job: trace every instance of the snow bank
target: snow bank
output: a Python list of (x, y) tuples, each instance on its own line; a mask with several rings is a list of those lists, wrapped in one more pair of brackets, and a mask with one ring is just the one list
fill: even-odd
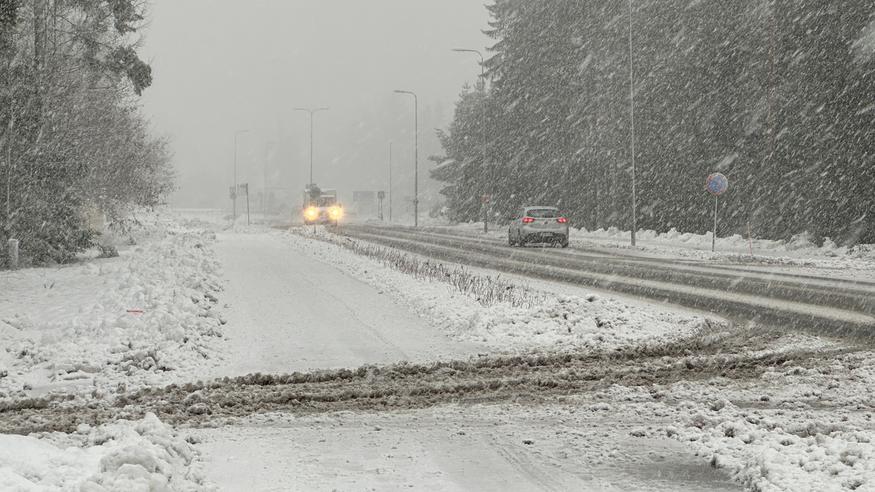
[[(743, 254), (749, 254), (752, 248), (754, 255), (785, 254), (792, 257), (834, 257), (845, 256), (875, 261), (875, 249), (870, 245), (860, 245), (852, 247), (839, 247), (830, 238), (826, 238), (821, 246), (817, 246), (812, 235), (808, 233), (800, 233), (785, 241), (760, 239), (749, 239), (737, 234), (726, 237), (717, 237), (716, 248), (719, 252), (729, 252)], [(682, 233), (673, 228), (663, 234), (652, 230), (640, 230), (635, 238), (647, 245), (701, 250), (710, 253), (712, 242), (712, 233), (700, 234)], [(613, 227), (608, 229), (600, 229), (593, 231), (583, 229), (572, 232), (572, 236), (580, 239), (613, 240), (619, 243), (628, 241), (631, 233)]]
[[(504, 277), (501, 281), (518, 291), (536, 296), (539, 302), (527, 303), (496, 302), (485, 306), (471, 293), (463, 293), (446, 281), (438, 279), (423, 279), (395, 270), (375, 259), (361, 256), (331, 241), (359, 241), (322, 234), (314, 238), (309, 229), (299, 229), (287, 235), (291, 246), (299, 251), (331, 264), (352, 276), (363, 280), (392, 295), (456, 339), (483, 343), (497, 350), (509, 352), (539, 348), (566, 350), (587, 349), (609, 349), (650, 339), (671, 338), (689, 334), (715, 321), (691, 314), (668, 313), (657, 308), (649, 309), (593, 294), (564, 295), (542, 292)], [(480, 282), (496, 281), (498, 277), (483, 275)], [(465, 267), (450, 264), (449, 269)]]
[(689, 405), (692, 415), (687, 419), (686, 427), (679, 431), (678, 438), (690, 442), (699, 453), (710, 457), (714, 466), (730, 470), (736, 478), (748, 487), (759, 491), (842, 490), (872, 490), (875, 486), (875, 446), (872, 432), (851, 425), (834, 423), (812, 415), (798, 415), (788, 419), (786, 415), (765, 412), (747, 411), (726, 402), (720, 405)]
[(789, 334), (773, 342), (773, 347), (749, 355), (782, 354), (788, 359), (783, 365), (770, 367), (758, 378), (750, 380), (713, 377), (702, 380), (682, 380), (673, 384), (633, 387), (614, 385), (591, 395), (598, 403), (582, 406), (586, 411), (647, 417), (628, 432), (632, 438), (672, 438), (685, 445), (714, 467), (726, 471), (748, 490), (771, 492), (875, 490), (875, 432), (871, 420), (871, 389), (875, 384), (875, 352), (845, 352), (836, 343), (810, 337)]
[[(871, 424), (871, 389), (875, 384), (875, 353), (865, 351), (845, 353), (834, 342), (798, 339), (775, 344), (788, 354), (788, 361), (780, 366), (770, 367), (753, 383), (740, 385), (730, 381), (680, 382), (667, 389), (668, 398), (677, 402), (679, 429), (672, 429), (673, 437), (689, 444), (715, 466), (729, 470), (741, 482), (755, 491), (788, 491), (875, 490), (875, 431)], [(803, 365), (808, 356), (791, 355), (800, 348), (811, 354), (823, 354), (817, 362)]]
[(56, 268), (29, 269), (0, 274), (0, 397), (78, 388), (103, 392), (123, 383), (129, 386), (168, 383), (196, 377), (204, 365), (214, 364), (223, 322), (217, 304), (220, 289), (219, 266), (212, 250), (215, 234), (207, 230), (192, 229), (164, 215), (151, 215), (141, 220), (141, 229), (124, 234), (119, 258), (90, 259), (78, 264)]
[(82, 423), (75, 434), (54, 433), (36, 436), (0, 435), (0, 491), (59, 491), (78, 490), (82, 492), (125, 491), (180, 491), (209, 490), (200, 471), (198, 455), (195, 448), (170, 427), (160, 422), (154, 414), (148, 414), (140, 421), (120, 421), (94, 428)]

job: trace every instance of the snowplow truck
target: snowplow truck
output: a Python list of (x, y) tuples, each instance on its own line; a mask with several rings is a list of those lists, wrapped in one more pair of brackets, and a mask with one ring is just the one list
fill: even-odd
[(321, 189), (314, 185), (305, 188), (303, 196), (303, 217), (305, 225), (321, 224), (325, 225), (330, 224), (338, 224), (343, 216), (343, 207), (338, 203), (337, 196), (337, 191), (333, 189)]

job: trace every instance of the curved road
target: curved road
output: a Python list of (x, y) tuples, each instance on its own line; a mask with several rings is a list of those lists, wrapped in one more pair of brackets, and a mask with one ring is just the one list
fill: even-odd
[(712, 312), (742, 322), (754, 322), (787, 328), (807, 329), (839, 335), (868, 336), (875, 332), (875, 282), (856, 281), (778, 272), (761, 272), (740, 267), (710, 265), (697, 262), (613, 254), (598, 250), (542, 248), (512, 248), (497, 239), (467, 236), (444, 231), (415, 230), (410, 228), (366, 225), (347, 225), (336, 233), (439, 259), (516, 274), (616, 291)]

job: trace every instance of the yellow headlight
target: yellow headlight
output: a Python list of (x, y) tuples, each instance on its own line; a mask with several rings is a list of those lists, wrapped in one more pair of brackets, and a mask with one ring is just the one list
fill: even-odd
[(336, 207), (331, 207), (329, 210), (329, 215), (332, 220), (338, 220), (343, 217), (343, 212), (342, 208), (338, 207), (334, 206)]
[(304, 213), (305, 219), (311, 221), (315, 221), (319, 216), (319, 212), (317, 208), (315, 207), (310, 207), (306, 209), (305, 209)]

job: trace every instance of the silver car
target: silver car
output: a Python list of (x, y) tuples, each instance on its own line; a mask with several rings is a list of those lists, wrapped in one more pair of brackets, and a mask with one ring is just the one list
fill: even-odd
[(508, 228), (508, 241), (511, 246), (524, 246), (528, 243), (549, 243), (558, 244), (565, 248), (569, 243), (569, 231), (568, 220), (560, 212), (558, 208), (545, 206), (528, 206), (520, 209), (512, 218)]

